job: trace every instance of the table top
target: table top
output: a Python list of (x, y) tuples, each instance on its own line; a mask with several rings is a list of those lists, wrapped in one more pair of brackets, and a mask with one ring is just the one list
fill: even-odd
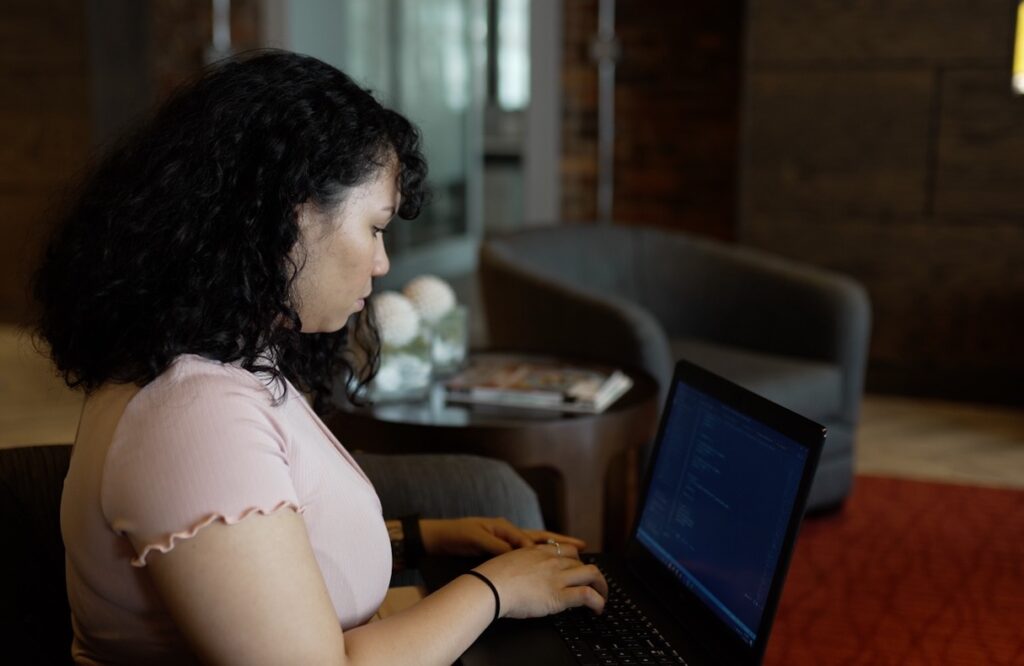
[[(431, 427), (457, 428), (468, 427), (491, 427), (495, 428), (533, 426), (600, 419), (627, 411), (645, 404), (657, 395), (656, 382), (645, 373), (628, 372), (633, 381), (633, 387), (601, 413), (573, 413), (554, 410), (525, 408), (506, 405), (493, 405), (446, 402), (444, 378), (434, 379), (425, 399), (382, 402), (363, 407), (339, 403), (338, 408), (347, 417), (365, 418), (380, 422)], [(530, 360), (565, 360), (534, 356), (522, 356)], [(588, 363), (580, 362), (581, 367), (586, 367)]]

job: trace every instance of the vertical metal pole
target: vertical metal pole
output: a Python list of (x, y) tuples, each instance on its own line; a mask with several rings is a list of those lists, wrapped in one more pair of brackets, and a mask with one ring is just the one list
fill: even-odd
[(486, 9), (487, 32), (486, 39), (486, 89), (486, 107), (499, 107), (498, 85), (499, 79), (498, 51), (499, 47), (498, 33), (499, 17), (499, 0), (487, 0)]
[[(404, 40), (402, 31), (405, 7), (402, 0), (385, 0), (376, 4), (377, 8), (384, 7), (387, 34), (386, 43), (390, 46), (384, 55), (387, 59), (386, 78), (381, 87), (385, 93), (387, 104), (395, 108), (408, 108), (403, 106), (405, 101), (402, 88), (404, 60), (408, 46)], [(413, 248), (412, 225), (399, 225), (396, 232), (391, 237), (392, 242), (390, 250), (392, 255), (398, 257), (408, 252)]]
[(597, 196), (597, 217), (600, 224), (610, 224), (612, 220), (614, 195), (615, 88), (615, 69), (619, 54), (619, 46), (615, 33), (615, 0), (599, 0), (598, 33), (592, 44), (592, 57), (598, 65), (598, 173)]
[(1024, 0), (1022, 0), (1018, 3), (1016, 22), (1012, 86), (1015, 93), (1020, 95), (1024, 95)]
[(229, 57), (232, 53), (230, 15), (230, 0), (212, 0), (212, 41), (205, 54), (205, 59), (207, 64)]
[[(466, 167), (465, 215), (466, 232), (470, 240), (476, 245), (484, 234), (484, 158), (485, 110), (487, 105), (488, 45), (489, 36), (486, 7), (475, 0), (463, 0), (463, 9), (466, 15), (467, 33), (467, 46), (470, 66), (469, 89), (469, 104), (465, 113), (466, 133), (464, 158)], [(474, 244), (473, 261), (474, 267), (476, 254)], [(497, 85), (493, 92), (497, 100)]]

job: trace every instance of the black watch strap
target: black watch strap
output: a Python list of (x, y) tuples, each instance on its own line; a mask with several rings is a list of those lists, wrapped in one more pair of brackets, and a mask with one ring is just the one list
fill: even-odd
[(400, 522), (402, 526), (404, 546), (404, 563), (406, 567), (411, 569), (416, 567), (425, 552), (420, 529), (420, 518), (419, 513), (400, 517)]

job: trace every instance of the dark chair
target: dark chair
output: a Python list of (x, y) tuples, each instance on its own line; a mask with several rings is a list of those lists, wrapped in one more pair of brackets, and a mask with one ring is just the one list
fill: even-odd
[(544, 526), (539, 500), (533, 488), (507, 463), (494, 459), (462, 454), (428, 454), (406, 455), (374, 454), (357, 451), (352, 454), (373, 484), (381, 500), (384, 516), (394, 518), (415, 513), (434, 518), (456, 518), (470, 516), (501, 516), (524, 528), (541, 530)]
[[(70, 650), (72, 639), (71, 616), (66, 592), (65, 555), (60, 529), (60, 500), (71, 452), (70, 444), (0, 449), (0, 508), (4, 529), (4, 545), (0, 551), (0, 659), (3, 663), (53, 665), (71, 663)], [(355, 456), (380, 495), (385, 516), (396, 517), (418, 512), (427, 517), (450, 518), (472, 515), (501, 515), (526, 528), (543, 528), (539, 502), (533, 490), (505, 462), (466, 455), (385, 456), (359, 453)], [(415, 580), (409, 571), (394, 582), (401, 585)]]
[(808, 506), (820, 510), (840, 504), (850, 491), (853, 475), (853, 445), (862, 394), (870, 325), (870, 309), (866, 291), (852, 279), (737, 245), (722, 243), (681, 233), (643, 227), (575, 225), (530, 230), (486, 241), (481, 247), (479, 273), (490, 343), (495, 348), (583, 357), (645, 371), (657, 379), (664, 399), (675, 359), (686, 358), (828, 427), (829, 433)]
[(60, 497), (70, 458), (71, 445), (19, 447), (0, 450), (0, 514), (4, 531), (4, 544), (0, 551), (0, 653), (7, 664), (69, 664), (72, 633), (69, 608), (65, 586), (65, 560), (59, 522)]

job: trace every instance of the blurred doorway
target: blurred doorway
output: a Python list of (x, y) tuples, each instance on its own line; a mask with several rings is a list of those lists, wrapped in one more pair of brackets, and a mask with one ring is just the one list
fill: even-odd
[(393, 270), (382, 286), (397, 285), (425, 271), (455, 278), (474, 271), (478, 244), (484, 234), (514, 230), (529, 221), (550, 221), (556, 217), (558, 205), (560, 26), (561, 2), (551, 0), (264, 0), (265, 43), (313, 55), (343, 69), (421, 127), (434, 199), (414, 223), (395, 225), (389, 238)]
[(424, 149), (429, 163), (432, 200), (414, 223), (393, 225), (389, 240), (393, 269), (388, 282), (400, 283), (429, 266), (436, 272), (456, 273), (474, 258), (477, 239), (481, 236), (483, 109), (485, 78), (486, 18), (485, 6), (477, 0), (307, 0), (285, 3), (283, 38), (286, 48), (315, 56), (340, 68), (368, 88), (384, 103), (408, 116), (422, 131)]

